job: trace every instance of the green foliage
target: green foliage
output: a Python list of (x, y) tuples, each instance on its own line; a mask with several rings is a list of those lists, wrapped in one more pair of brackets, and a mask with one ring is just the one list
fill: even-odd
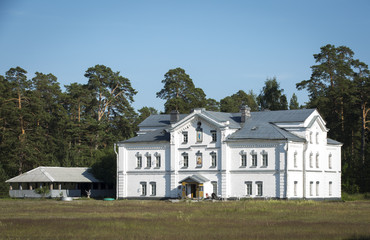
[(35, 189), (34, 192), (41, 195), (42, 198), (45, 198), (50, 192), (50, 190), (48, 186), (42, 186), (42, 187)]
[(295, 94), (294, 92), (290, 100), (289, 107), (290, 110), (298, 109), (300, 108), (299, 105), (297, 97)]
[(97, 158), (97, 160), (92, 166), (91, 171), (94, 176), (98, 179), (107, 183), (111, 184), (115, 184), (116, 180), (117, 168), (117, 164), (116, 155), (113, 150), (106, 150), (102, 152), (101, 153)]
[(285, 94), (283, 94), (284, 90), (280, 89), (280, 85), (277, 81), (275, 77), (271, 79), (267, 79), (265, 82), (265, 85), (261, 91), (257, 98), (258, 103), (261, 109), (276, 110), (287, 110), (288, 108), (287, 98), (286, 98)]
[(230, 96), (224, 97), (226, 98), (221, 99), (220, 104), (220, 111), (223, 112), (239, 112), (240, 110), (240, 106), (243, 105), (247, 105), (252, 109), (250, 110), (254, 111), (258, 110), (258, 106), (256, 100), (256, 95), (251, 91), (250, 90), (248, 94), (243, 91), (244, 90), (239, 90), (238, 92)]

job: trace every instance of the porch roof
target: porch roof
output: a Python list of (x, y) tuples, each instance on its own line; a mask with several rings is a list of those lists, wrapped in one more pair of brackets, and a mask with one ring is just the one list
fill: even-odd
[(185, 182), (189, 182), (204, 183), (209, 181), (210, 180), (205, 177), (201, 175), (197, 174), (195, 175), (189, 176), (179, 182), (180, 183)]

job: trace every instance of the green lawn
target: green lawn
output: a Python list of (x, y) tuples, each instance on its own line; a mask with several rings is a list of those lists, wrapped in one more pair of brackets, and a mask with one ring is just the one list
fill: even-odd
[(217, 202), (186, 202), (172, 203), (165, 201), (136, 201), (132, 200), (112, 201), (86, 200), (75, 200), (71, 202), (65, 202), (54, 200), (17, 200), (8, 199), (0, 201), (0, 239), (370, 239), (370, 201), (334, 202), (290, 201), (239, 201)]

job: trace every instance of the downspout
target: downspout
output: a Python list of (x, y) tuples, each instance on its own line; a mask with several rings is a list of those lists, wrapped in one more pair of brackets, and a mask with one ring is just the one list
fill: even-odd
[(286, 150), (285, 159), (285, 171), (286, 177), (285, 192), (285, 198), (288, 199), (288, 181), (289, 183), (288, 178), (288, 154), (289, 144), (288, 139), (286, 143), (286, 147), (285, 152)]
[(303, 199), (306, 199), (306, 153), (308, 146), (308, 145), (305, 140), (303, 148), (303, 182), (302, 180), (303, 184)]
[(114, 145), (114, 151), (116, 155), (116, 200), (118, 199), (119, 193), (119, 179), (118, 175), (119, 167), (119, 159), (118, 155), (117, 146), (115, 142)]

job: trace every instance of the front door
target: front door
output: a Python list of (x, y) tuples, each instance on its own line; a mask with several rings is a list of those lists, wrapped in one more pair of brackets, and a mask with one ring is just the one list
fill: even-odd
[(191, 194), (192, 198), (197, 198), (197, 190), (196, 192), (197, 188), (197, 185), (195, 184), (191, 184)]

